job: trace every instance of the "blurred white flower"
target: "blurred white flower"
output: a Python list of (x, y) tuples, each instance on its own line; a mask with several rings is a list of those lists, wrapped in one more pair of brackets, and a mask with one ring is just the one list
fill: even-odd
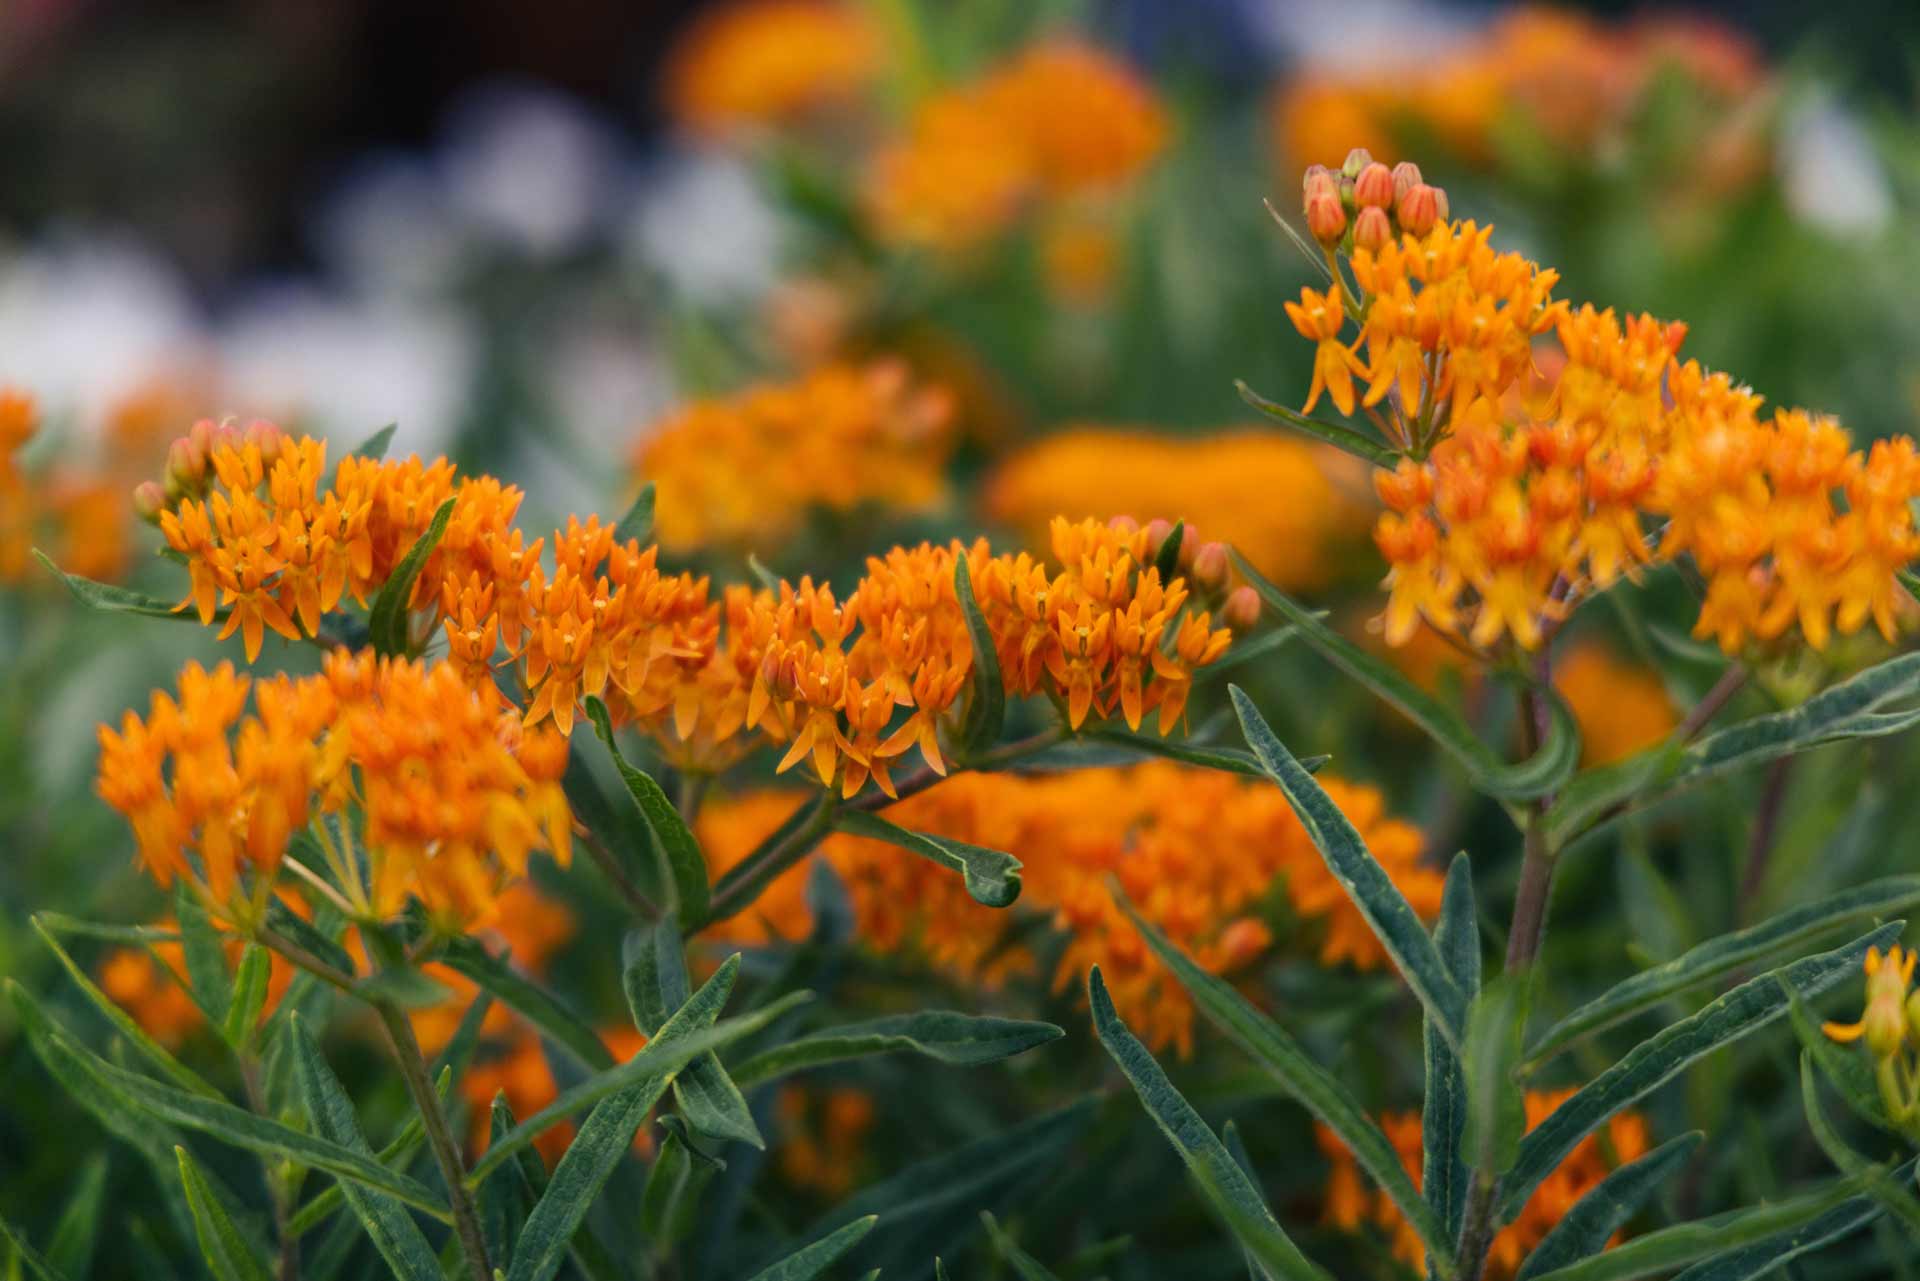
[(1873, 234), (1886, 227), (1893, 215), (1893, 199), (1885, 172), (1862, 123), (1825, 88), (1815, 88), (1801, 96), (1788, 107), (1778, 142), (1778, 162), (1785, 199), (1795, 214), (1808, 223), (1834, 235)]
[(203, 341), (200, 320), (181, 274), (131, 238), (103, 236), (38, 244), (11, 261), (0, 257), (0, 380), (30, 390), (50, 413), (72, 413), (83, 430), (99, 423), (110, 406), (154, 379), (196, 361)]
[(1466, 7), (1443, 6), (1426, 0), (1268, 0), (1251, 8), (1252, 25), (1264, 31), (1271, 51), (1293, 65), (1313, 71), (1337, 73), (1386, 72), (1419, 64), (1472, 36), (1489, 14)]
[(620, 186), (620, 154), (612, 133), (570, 97), (540, 87), (502, 84), (480, 91), (455, 110), (436, 160), (453, 210), (479, 232), (503, 240), (531, 256), (554, 256), (575, 248), (602, 223)]
[(457, 317), (449, 311), (403, 306), (390, 300), (355, 301), (299, 283), (265, 288), (232, 311), (219, 334), (222, 375), (229, 406), (240, 412), (297, 421), (350, 444), (390, 422), (398, 424), (393, 454), (438, 452), (450, 438), (464, 405), (474, 360), (471, 340)]
[(776, 277), (782, 229), (780, 215), (760, 191), (746, 165), (731, 157), (701, 152), (672, 152), (661, 157), (644, 177), (629, 234), (629, 248), (687, 298), (702, 302), (723, 302), (758, 296)]
[(448, 198), (436, 174), (422, 158), (401, 153), (381, 151), (358, 160), (324, 204), (314, 223), (314, 239), (323, 258), (356, 289), (368, 293), (420, 294), (446, 282), (462, 250), (466, 229), (455, 224)]

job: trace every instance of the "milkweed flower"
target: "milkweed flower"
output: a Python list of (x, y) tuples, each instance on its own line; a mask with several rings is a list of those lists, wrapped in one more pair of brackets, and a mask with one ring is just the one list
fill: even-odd
[[(1615, 1169), (1645, 1154), (1649, 1147), (1646, 1123), (1638, 1113), (1626, 1111), (1613, 1114), (1604, 1131), (1588, 1135), (1540, 1184), (1515, 1219), (1494, 1237), (1486, 1261), (1489, 1278), (1514, 1277), (1532, 1250), (1556, 1227), (1576, 1202)], [(1316, 1143), (1330, 1166), (1323, 1207), (1323, 1219), (1349, 1233), (1370, 1225), (1390, 1234), (1394, 1255), (1413, 1270), (1425, 1269), (1425, 1252), (1420, 1240), (1389, 1195), (1367, 1183), (1350, 1151), (1328, 1127), (1315, 1122)], [(1396, 1112), (1377, 1119), (1417, 1188), (1422, 1178), (1422, 1121), (1418, 1112)], [(1531, 1131), (1576, 1091), (1572, 1088), (1548, 1091), (1530, 1090), (1525, 1095), (1526, 1127)]]
[[(140, 1028), (165, 1046), (177, 1049), (206, 1025), (206, 1016), (189, 991), (184, 945), (176, 939), (158, 939), (144, 947), (117, 948), (105, 955), (96, 974), (102, 991), (133, 1018)], [(259, 1017), (263, 1021), (272, 1015), (293, 979), (293, 966), (276, 954), (268, 953), (268, 982)], [(230, 968), (238, 964), (244, 942), (231, 934), (221, 939), (226, 962)], [(167, 915), (151, 923), (156, 930), (176, 931), (176, 920)], [(296, 895), (285, 895), (282, 900), (298, 910), (305, 907)]]
[(740, 0), (697, 17), (672, 50), (665, 73), (666, 97), (675, 119), (698, 131), (712, 133), (750, 127), (785, 128), (858, 101), (882, 67), (882, 42), (870, 19), (858, 6), (826, 0)]
[(1573, 646), (1555, 660), (1552, 673), (1554, 686), (1567, 703), (1580, 729), (1583, 766), (1608, 765), (1659, 743), (1671, 733), (1678, 722), (1678, 714), (1659, 677), (1651, 670), (1623, 661), (1600, 642), (1585, 642)]

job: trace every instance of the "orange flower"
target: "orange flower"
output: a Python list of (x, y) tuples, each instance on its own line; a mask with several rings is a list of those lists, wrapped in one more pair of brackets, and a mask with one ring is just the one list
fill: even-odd
[(1581, 730), (1583, 765), (1596, 766), (1612, 763), (1661, 742), (1677, 725), (1677, 714), (1663, 684), (1653, 672), (1621, 661), (1600, 643), (1578, 644), (1556, 660), (1552, 673), (1555, 686), (1568, 703)]
[(666, 95), (674, 115), (684, 124), (707, 133), (754, 126), (789, 127), (828, 110), (851, 104), (874, 79), (881, 63), (881, 42), (866, 14), (857, 6), (821, 0), (741, 0), (700, 16), (673, 48), (665, 75)]
[(1344, 414), (1351, 414), (1355, 408), (1354, 374), (1365, 373), (1365, 366), (1339, 338), (1345, 319), (1338, 289), (1325, 294), (1303, 287), (1300, 303), (1285, 302), (1285, 310), (1302, 336), (1317, 342), (1312, 383), (1303, 411), (1310, 413), (1324, 391)]

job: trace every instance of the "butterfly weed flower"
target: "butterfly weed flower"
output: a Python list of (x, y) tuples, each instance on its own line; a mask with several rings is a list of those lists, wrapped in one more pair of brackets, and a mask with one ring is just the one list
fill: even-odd
[(1843, 1044), (1863, 1042), (1871, 1057), (1882, 1104), (1895, 1126), (1909, 1126), (1920, 1114), (1920, 1078), (1915, 1056), (1920, 1052), (1920, 994), (1910, 993), (1918, 954), (1895, 945), (1884, 954), (1877, 948), (1869, 948), (1863, 963), (1866, 979), (1865, 1009), (1860, 1020), (1851, 1023), (1827, 1022), (1822, 1027), (1826, 1036)]
[(667, 101), (676, 121), (700, 133), (713, 134), (790, 129), (857, 104), (883, 67), (884, 45), (868, 14), (860, 6), (826, 0), (744, 0), (712, 10), (695, 20), (673, 48), (664, 77)]

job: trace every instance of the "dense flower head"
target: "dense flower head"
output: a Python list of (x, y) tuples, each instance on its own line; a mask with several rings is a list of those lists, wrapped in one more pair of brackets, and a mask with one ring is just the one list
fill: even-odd
[(898, 361), (877, 361), (866, 365), (832, 364), (791, 382), (757, 385), (735, 395), (693, 402), (646, 428), (632, 451), (637, 475), (657, 485), (657, 536), (668, 549), (769, 546), (794, 533), (812, 510), (823, 509), (844, 515), (866, 506), (909, 512), (930, 509), (945, 497), (944, 467), (952, 451), (951, 400), (942, 389), (916, 382)]
[[(1583, 1195), (1620, 1166), (1645, 1154), (1649, 1146), (1645, 1121), (1637, 1112), (1615, 1112), (1604, 1131), (1588, 1135), (1540, 1185), (1515, 1220), (1496, 1234), (1487, 1257), (1486, 1275), (1495, 1280), (1514, 1277), (1530, 1253)], [(1316, 1122), (1316, 1141), (1331, 1168), (1325, 1194), (1324, 1218), (1349, 1233), (1369, 1223), (1391, 1235), (1393, 1254), (1415, 1271), (1425, 1268), (1425, 1252), (1419, 1238), (1387, 1193), (1369, 1185), (1349, 1150), (1329, 1128)], [(1422, 1178), (1422, 1121), (1418, 1112), (1395, 1112), (1379, 1117), (1379, 1123), (1396, 1150), (1409, 1177), (1418, 1185)], [(1529, 1091), (1525, 1095), (1526, 1127), (1531, 1131), (1576, 1091), (1569, 1089)]]
[[(1298, 332), (1318, 347), (1308, 409), (1325, 393), (1343, 413), (1366, 409), (1405, 453), (1392, 469), (1375, 472), (1375, 489), (1387, 509), (1375, 524), (1374, 539), (1389, 565), (1384, 635), (1396, 647), (1413, 639), (1422, 622), (1485, 655), (1504, 644), (1536, 650), (1579, 602), (1658, 561), (1688, 554), (1708, 585), (1694, 631), (1734, 655), (1751, 642), (1773, 642), (1794, 629), (1815, 650), (1872, 622), (1890, 641), (1906, 595), (1896, 576), (1920, 551), (1909, 500), (1920, 495), (1920, 455), (1905, 436), (1877, 442), (1863, 455), (1833, 420), (1789, 409), (1761, 419), (1757, 394), (1678, 355), (1685, 325), (1552, 300), (1557, 273), (1490, 245), (1490, 228), (1441, 220), (1423, 236), (1407, 233), (1350, 254), (1356, 299), (1338, 282), (1325, 294), (1309, 289), (1286, 309)], [(1357, 151), (1346, 166), (1365, 177), (1379, 166)], [(1351, 347), (1343, 334), (1349, 318), (1360, 328)], [(1307, 181), (1325, 187), (1335, 180), (1324, 170)]]
[(675, 117), (690, 128), (712, 133), (750, 127), (788, 127), (856, 100), (872, 82), (881, 68), (882, 42), (869, 17), (859, 5), (826, 0), (739, 0), (699, 17), (673, 50), (665, 76), (666, 98)]
[[(311, 830), (346, 901), (367, 916), (390, 917), (415, 898), (438, 920), (457, 927), (489, 915), (502, 889), (525, 873), (529, 853), (544, 848), (564, 862), (570, 851), (571, 819), (558, 782), (566, 760), (565, 740), (550, 729), (524, 728), (517, 713), (502, 712), (474, 694), (452, 667), (340, 653), (330, 657), (322, 674), (251, 681), (224, 662), (210, 672), (191, 662), (181, 673), (177, 695), (156, 691), (146, 718), (128, 711), (118, 730), (102, 725), (99, 791), (133, 826), (141, 861), (163, 887), (184, 876), (222, 913), (258, 912), (295, 831)], [(363, 877), (349, 817), (358, 810), (367, 871)]]
[[(1267, 905), (1277, 886), (1322, 963), (1379, 970), (1387, 958), (1277, 789), (1225, 774), (1159, 761), (1128, 767), (1098, 767), (1054, 774), (965, 773), (883, 811), (889, 819), (908, 828), (1008, 852), (1023, 861), (1022, 909), (1040, 912), (1065, 939), (1053, 978), (1058, 991), (1074, 986), (1093, 962), (1101, 965), (1124, 1017), (1150, 1042), (1190, 1050), (1193, 1011), (1187, 992), (1156, 959), (1109, 891), (1113, 877), (1144, 916), (1212, 973), (1235, 973), (1268, 951), (1277, 925)], [(978, 905), (950, 872), (871, 840), (841, 835), (822, 848), (850, 892), (858, 933), (876, 951), (915, 950), (938, 969), (966, 980), (994, 984), (1034, 963), (1021, 941), (1015, 915)], [(1411, 825), (1388, 816), (1377, 789), (1323, 777), (1322, 783), (1417, 910), (1430, 918), (1438, 909), (1443, 878), (1420, 863), (1422, 837)], [(792, 796), (764, 793), (711, 803), (701, 821), (702, 842), (718, 868), (736, 861), (794, 810)], [(775, 909), (751, 924), (722, 923), (741, 942), (804, 938), (811, 924), (803, 865), (788, 872), (768, 892)]]
[(1035, 45), (973, 82), (939, 92), (919, 103), (903, 137), (884, 147), (871, 159), (867, 184), (868, 209), (883, 239), (951, 251), (965, 249), (1004, 231), (1032, 204), (1106, 199), (1129, 185), (1164, 147), (1167, 130), (1165, 114), (1148, 87), (1126, 67), (1092, 46), (1058, 39)]
[(1130, 517), (1142, 522), (1188, 518), (1183, 547), (1199, 547), (1201, 538), (1224, 540), (1281, 587), (1298, 588), (1322, 585), (1336, 572), (1338, 545), (1361, 535), (1367, 523), (1363, 466), (1349, 456), (1276, 433), (1242, 430), (1188, 437), (1121, 428), (1081, 427), (1061, 431), (1022, 449), (1002, 461), (986, 483), (984, 504), (989, 516), (1036, 539), (1059, 511), (1102, 519)]
[[(30, 553), (37, 545), (68, 573), (111, 582), (123, 578), (130, 567), (133, 520), (125, 496), (126, 485), (108, 460), (96, 466), (75, 465), (63, 456), (29, 467), (21, 457), (38, 433), (41, 418), (36, 400), (21, 390), (0, 385), (0, 584), (22, 583), (33, 571)], [(128, 438), (126, 448), (134, 451), (138, 442)]]

